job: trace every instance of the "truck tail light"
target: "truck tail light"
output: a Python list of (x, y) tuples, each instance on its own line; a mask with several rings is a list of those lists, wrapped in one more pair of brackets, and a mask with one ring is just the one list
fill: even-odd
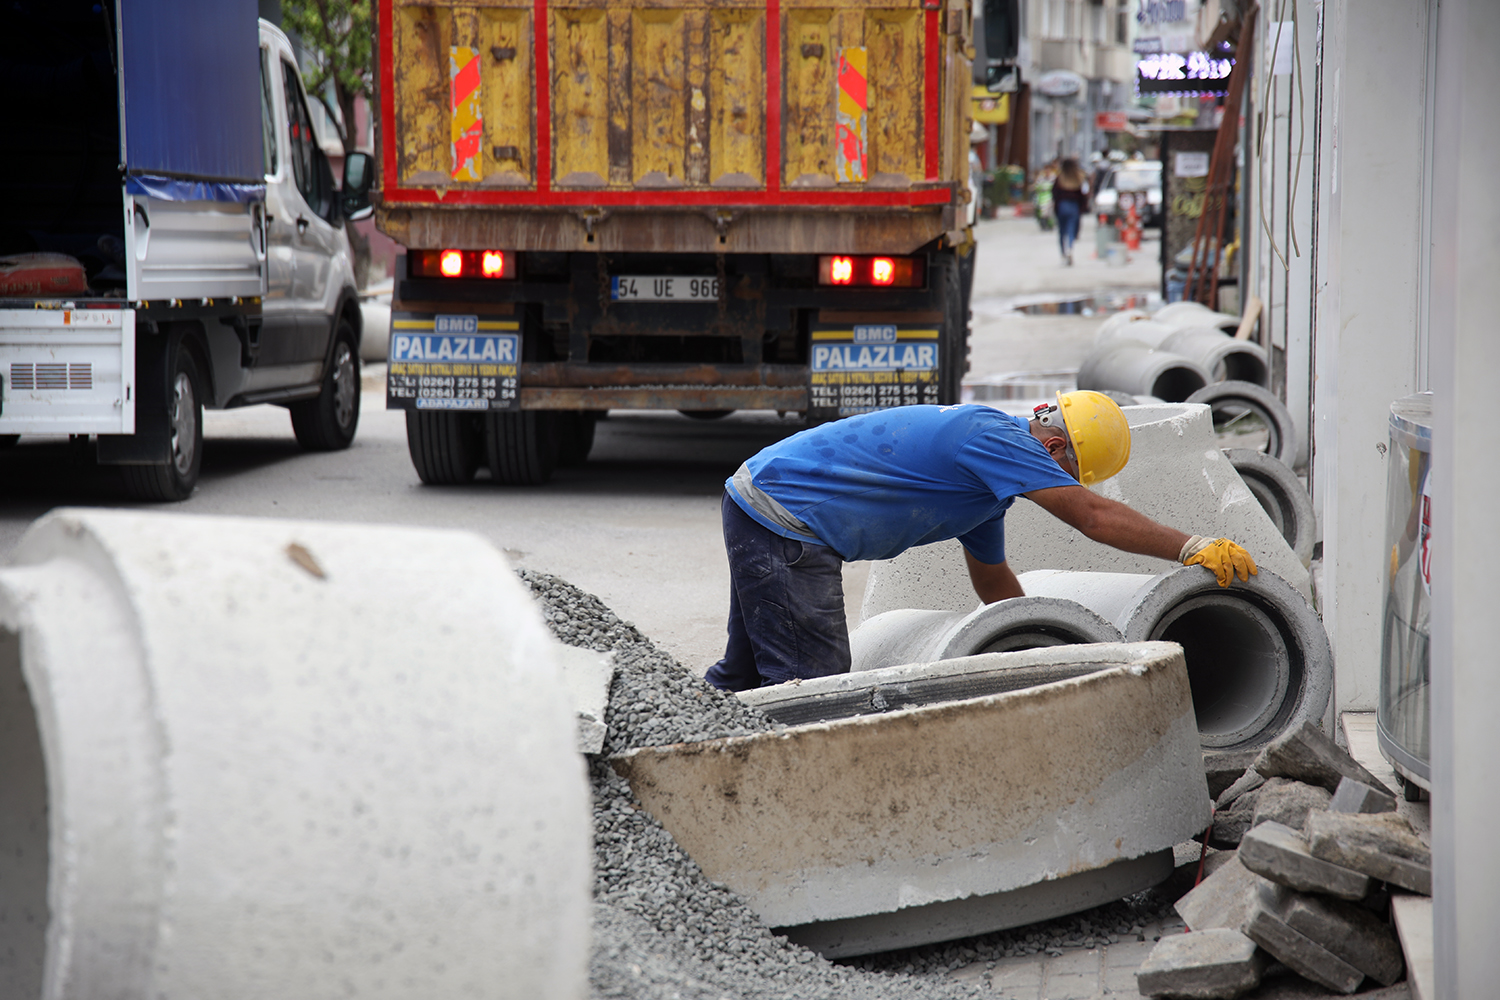
[(516, 277), (515, 255), (499, 250), (471, 250), (446, 249), (442, 250), (413, 250), (408, 252), (410, 277), (443, 278), (473, 278), (508, 279)]
[(827, 255), (819, 257), (819, 285), (919, 288), (925, 283), (925, 257), (854, 256)]

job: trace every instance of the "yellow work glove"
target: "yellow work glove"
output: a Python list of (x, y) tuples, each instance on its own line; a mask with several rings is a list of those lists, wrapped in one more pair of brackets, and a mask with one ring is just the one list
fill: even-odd
[(1236, 575), (1242, 583), (1258, 572), (1255, 562), (1246, 550), (1227, 538), (1211, 539), (1201, 536), (1192, 536), (1181, 550), (1180, 559), (1184, 565), (1201, 565), (1213, 572), (1220, 587), (1229, 587)]

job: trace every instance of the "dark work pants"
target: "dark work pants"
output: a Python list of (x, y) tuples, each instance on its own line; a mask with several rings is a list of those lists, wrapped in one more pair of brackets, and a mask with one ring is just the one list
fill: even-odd
[(720, 506), (732, 584), (725, 656), (707, 672), (706, 680), (717, 688), (734, 691), (746, 690), (799, 678), (809, 678), (849, 672), (850, 653), (841, 579), (842, 559), (834, 550), (824, 545), (787, 538), (767, 529), (745, 513), (726, 492)]

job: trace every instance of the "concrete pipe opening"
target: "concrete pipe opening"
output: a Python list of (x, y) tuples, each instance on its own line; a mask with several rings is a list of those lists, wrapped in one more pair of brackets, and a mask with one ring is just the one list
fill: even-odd
[(21, 672), (20, 642), (17, 634), (0, 628), (0, 996), (18, 998), (41, 997), (46, 933), (48, 922), (49, 834), (46, 775), (40, 737), (28, 689)]
[(929, 662), (984, 653), (1007, 652), (1067, 645), (1121, 641), (1120, 631), (1110, 622), (1076, 602), (1053, 597), (1018, 597), (986, 605), (968, 613), (918, 610), (897, 610), (878, 615), (861, 624), (851, 635), (852, 670), (861, 671), (910, 663)]
[(1184, 366), (1167, 366), (1161, 370), (1149, 384), (1149, 395), (1168, 401), (1182, 401), (1204, 387), (1205, 383), (1202, 377), (1195, 369)]
[(1289, 679), (1288, 649), (1275, 622), (1258, 607), (1237, 598), (1208, 594), (1184, 601), (1166, 614), (1153, 632), (1153, 638), (1179, 643), (1184, 649), (1195, 712), (1203, 746), (1217, 748), (1233, 746), (1265, 728), (1285, 702)]

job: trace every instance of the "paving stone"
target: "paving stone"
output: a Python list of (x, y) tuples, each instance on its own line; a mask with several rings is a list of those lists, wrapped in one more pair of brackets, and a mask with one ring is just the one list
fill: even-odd
[(1325, 809), (1333, 796), (1323, 787), (1287, 778), (1276, 777), (1268, 779), (1257, 795), (1255, 809), (1251, 827), (1257, 826), (1265, 822), (1276, 822), (1295, 830), (1303, 830), (1309, 811), (1315, 809)]
[(1390, 790), (1312, 722), (1304, 722), (1301, 727), (1284, 732), (1261, 751), (1254, 764), (1255, 770), (1267, 777), (1285, 777), (1318, 785), (1333, 793), (1343, 777), (1351, 777), (1389, 794)]
[[(1268, 822), (1255, 827), (1245, 835), (1238, 853), (1240, 862), (1248, 869), (1282, 885), (1302, 891), (1319, 892), (1349, 900), (1360, 900), (1371, 890), (1368, 876), (1326, 859), (1313, 856), (1304, 837), (1298, 832), (1278, 823)], [(1327, 814), (1314, 814), (1314, 818)]]
[(1308, 847), (1313, 856), (1418, 893), (1431, 896), (1431, 853), (1406, 820), (1395, 813), (1364, 814), (1324, 813), (1308, 816)]
[(1251, 915), (1246, 934), (1277, 959), (1304, 977), (1338, 993), (1353, 994), (1364, 977), (1363, 973), (1311, 939), (1290, 927), (1276, 915), (1281, 895), (1274, 887), (1260, 889), (1258, 904)]
[(1401, 978), (1404, 967), (1401, 949), (1392, 926), (1359, 906), (1320, 896), (1288, 893), (1278, 915), (1291, 928), (1319, 944), (1338, 957), (1383, 985), (1389, 986)]
[(1216, 928), (1243, 931), (1256, 904), (1256, 890), (1266, 879), (1248, 870), (1232, 852), (1228, 861), (1196, 887), (1177, 901), (1174, 908), (1192, 930), (1198, 932)]
[(1216, 799), (1248, 770), (1253, 770), (1252, 766), (1259, 752), (1255, 749), (1234, 751), (1215, 751), (1204, 754), (1205, 774), (1210, 796)]
[(1255, 942), (1240, 932), (1226, 929), (1211, 929), (1161, 939), (1137, 972), (1137, 984), (1140, 992), (1145, 995), (1202, 1000), (1237, 997), (1259, 986), (1264, 970), (1264, 963), (1257, 951)]
[(1397, 807), (1395, 797), (1354, 778), (1344, 777), (1339, 783), (1338, 788), (1328, 806), (1329, 812), (1357, 814), (1375, 814), (1395, 811)]
[(1267, 778), (1252, 767), (1246, 769), (1236, 780), (1222, 791), (1215, 799), (1215, 809), (1220, 810), (1225, 809), (1234, 803), (1240, 796), (1256, 790), (1266, 782)]
[(1244, 835), (1253, 825), (1260, 789), (1250, 789), (1236, 796), (1226, 809), (1214, 813), (1210, 844), (1222, 848), (1237, 847)]

